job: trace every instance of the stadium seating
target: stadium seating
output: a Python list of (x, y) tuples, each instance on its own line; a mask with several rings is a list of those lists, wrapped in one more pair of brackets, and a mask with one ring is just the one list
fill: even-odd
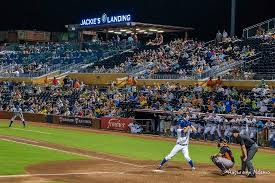
[(25, 43), (26, 44), (13, 44), (3, 47), (0, 53), (0, 60), (4, 73), (1, 73), (2, 76), (6, 76), (12, 75), (19, 76), (38, 76), (47, 73), (47, 71), (53, 71), (65, 66), (82, 63), (85, 64), (95, 62), (99, 60), (116, 54), (124, 50), (131, 48), (131, 45), (124, 41), (120, 43), (104, 42), (85, 42), (81, 45), (76, 43), (69, 42), (59, 43), (37, 43), (33, 45)]
[[(110, 65), (104, 65), (104, 69), (101, 69), (96, 68), (97, 72), (112, 72), (115, 70), (122, 72), (130, 73), (143, 78), (170, 79), (176, 79), (200, 75), (208, 71), (216, 70), (220, 67), (235, 63), (240, 60), (245, 60), (254, 55), (255, 54), (255, 50), (247, 46), (247, 44), (240, 40), (230, 40), (232, 41), (217, 44), (215, 43), (206, 44), (190, 40), (189, 41), (185, 41), (178, 39), (165, 44), (166, 45), (152, 47), (148, 49), (136, 50), (133, 56), (124, 60), (124, 63), (120, 62), (110, 62)], [(88, 70), (92, 72), (93, 67)], [(100, 65), (97, 66), (100, 68)]]

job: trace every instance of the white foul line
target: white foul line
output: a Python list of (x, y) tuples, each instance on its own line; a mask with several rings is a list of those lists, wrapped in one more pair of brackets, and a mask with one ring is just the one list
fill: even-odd
[(16, 130), (27, 131), (37, 133), (44, 134), (51, 135), (51, 133), (39, 131), (33, 130), (24, 129), (20, 128), (10, 128)]
[(3, 175), (1, 176), (0, 174), (0, 178), (13, 178), (24, 177), (28, 177), (45, 176), (61, 176), (78, 175), (86, 175), (103, 174), (119, 174), (121, 175), (125, 173), (126, 172), (85, 172), (83, 173), (79, 172), (81, 173), (57, 173), (49, 174), (51, 173), (41, 174), (29, 174), (13, 175)]
[(34, 143), (39, 144), (40, 142), (35, 141), (23, 138), (11, 137), (9, 135), (9, 139), (17, 141), (15, 140), (25, 140), (23, 141)]
[[(112, 162), (121, 164), (128, 165), (140, 168), (143, 168), (147, 166), (142, 166), (130, 163), (114, 160), (110, 159), (102, 158), (95, 156), (88, 155), (80, 153), (73, 152), (69, 151), (63, 150), (58, 149), (45, 146), (38, 145), (32, 144), (21, 142), (20, 142), (13, 140), (2, 138), (0, 138), (1, 140), (6, 141), (12, 142), (20, 144), (29, 145), (35, 147), (44, 148), (42, 149), (47, 149), (51, 150), (65, 153), (69, 154), (76, 155), (89, 158), (103, 160)], [(23, 138), (22, 140), (24, 140)]]

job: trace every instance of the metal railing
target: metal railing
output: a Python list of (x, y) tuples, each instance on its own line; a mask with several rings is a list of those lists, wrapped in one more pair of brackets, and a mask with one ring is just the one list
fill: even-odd
[(253, 79), (256, 80), (263, 80), (261, 79), (268, 80), (275, 80), (275, 74), (271, 75), (272, 74), (255, 74), (257, 75), (253, 76)]
[(65, 72), (79, 67), (79, 66), (84, 63), (77, 63), (79, 64), (71, 63), (73, 64), (65, 65), (58, 64), (48, 67), (44, 68), (38, 71), (34, 71), (26, 73), (19, 73), (19, 76), (18, 74), (11, 71), (10, 73), (0, 73), (0, 77), (4, 78), (17, 77), (29, 77), (27, 78), (39, 77), (44, 75), (49, 74), (56, 71), (57, 72)]
[(149, 67), (144, 65), (140, 65), (135, 67), (129, 68), (127, 72), (130, 74), (134, 75), (143, 71), (147, 69), (145, 68), (147, 68)]
[(265, 32), (269, 31), (273, 29), (275, 29), (275, 18), (273, 18), (265, 21), (243, 29), (243, 38), (249, 38), (255, 36), (257, 34), (257, 30), (260, 28), (264, 30)]
[(6, 73), (0, 73), (0, 77), (4, 78), (17, 77), (38, 77), (52, 72), (56, 70), (60, 67), (60, 64), (55, 65), (50, 67), (46, 67), (42, 69), (37, 71), (33, 71), (25, 73), (20, 73), (18, 74), (12, 71), (14, 70), (10, 69), (14, 66), (12, 65), (10, 65), (8, 69), (7, 67), (8, 72)]

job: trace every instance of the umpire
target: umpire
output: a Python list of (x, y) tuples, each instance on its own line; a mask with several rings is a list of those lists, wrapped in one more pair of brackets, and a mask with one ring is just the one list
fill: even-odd
[(246, 170), (247, 167), (248, 171), (247, 177), (250, 177), (255, 178), (256, 176), (252, 162), (252, 160), (258, 150), (258, 145), (251, 139), (247, 136), (245, 135), (241, 135), (238, 129), (233, 129), (232, 132), (234, 138), (236, 139), (236, 143), (241, 145), (242, 152), (241, 161), (242, 159), (241, 174), (243, 174)]

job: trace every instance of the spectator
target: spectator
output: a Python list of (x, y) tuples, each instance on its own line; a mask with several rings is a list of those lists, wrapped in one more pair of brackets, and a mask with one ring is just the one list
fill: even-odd
[(218, 43), (222, 42), (222, 38), (223, 36), (220, 31), (219, 29), (216, 35), (216, 43)]
[(80, 89), (81, 87), (81, 86), (78, 80), (77, 79), (74, 83), (74, 88), (76, 89)]
[(225, 41), (227, 40), (228, 34), (224, 29), (223, 31), (222, 38), (223, 36), (222, 40)]
[(206, 86), (212, 89), (215, 85), (215, 81), (212, 80), (212, 77), (210, 77), (206, 84), (208, 85)]
[(128, 42), (131, 43), (135, 42), (134, 41), (133, 37), (131, 36), (128, 37)]
[(49, 80), (48, 81), (48, 76), (46, 76), (44, 80), (44, 84), (48, 84)]
[(59, 83), (57, 78), (55, 76), (52, 81), (52, 84), (55, 86), (59, 85), (57, 84)]
[(220, 87), (222, 85), (222, 81), (220, 76), (218, 76), (218, 79), (216, 81), (216, 86)]

